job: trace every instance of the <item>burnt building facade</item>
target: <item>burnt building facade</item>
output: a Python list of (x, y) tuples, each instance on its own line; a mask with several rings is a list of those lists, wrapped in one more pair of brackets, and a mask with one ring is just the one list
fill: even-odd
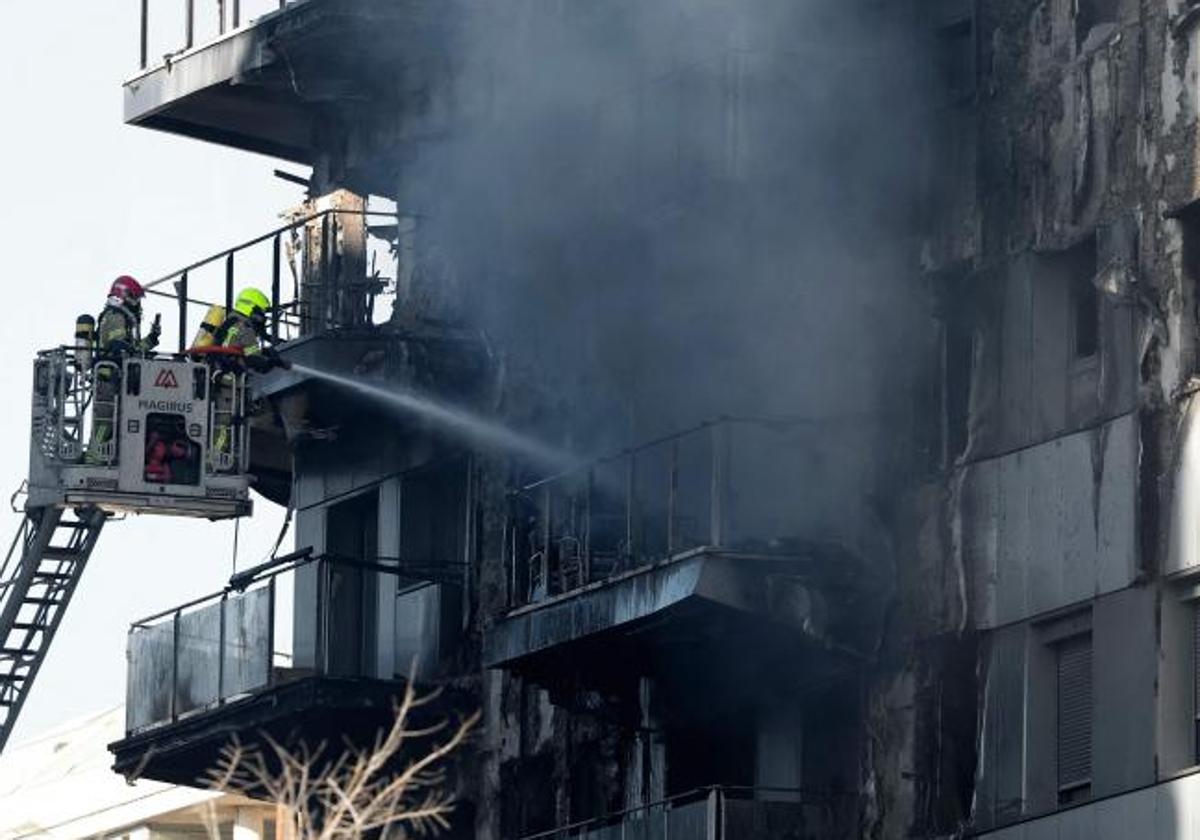
[(948, 105), (939, 129), (951, 165), (938, 181), (941, 220), (925, 254), (942, 294), (947, 400), (950, 559), (961, 579), (965, 624), (980, 642), (976, 683), (976, 752), (970, 825), (984, 836), (1192, 836), (1197, 671), (1192, 573), (1189, 446), (1196, 329), (1191, 245), (1195, 174), (1195, 9), (1188, 4), (1078, 3), (978, 4), (969, 34), (975, 59), (968, 98)]
[(294, 511), (294, 555), (241, 576), (226, 592), (139, 623), (131, 633), (128, 737), (113, 746), (117, 769), (188, 784), (198, 778), (233, 732), (291, 738), (370, 737), (404, 678), (444, 687), (447, 710), (483, 709), (480, 733), (454, 766), (458, 837), (804, 838), (938, 836), (1190, 836), (1197, 705), (1193, 503), (1197, 72), (1198, 11), (1182, 0), (1150, 5), (1123, 0), (756, 3), (409, 2), (304, 0), (257, 9), (238, 3), (184, 17), (164, 48), (153, 2), (143, 15), (141, 70), (125, 84), (126, 121), (311, 167), (304, 199), (279, 229), (175, 276), (181, 351), (205, 296), (219, 299), (247, 269), (273, 276), (274, 327), (293, 370), (257, 378), (250, 453), (260, 492)]

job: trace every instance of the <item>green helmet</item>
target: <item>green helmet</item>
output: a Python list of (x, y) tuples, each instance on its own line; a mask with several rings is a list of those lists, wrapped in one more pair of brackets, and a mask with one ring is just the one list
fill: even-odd
[(250, 287), (242, 290), (234, 305), (235, 311), (249, 318), (265, 318), (266, 314), (270, 307), (270, 300), (263, 292), (255, 288)]

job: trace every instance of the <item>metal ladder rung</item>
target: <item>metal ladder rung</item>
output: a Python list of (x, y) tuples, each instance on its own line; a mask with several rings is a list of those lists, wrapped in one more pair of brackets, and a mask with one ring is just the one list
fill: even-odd
[(61, 599), (33, 597), (23, 599), (22, 603), (26, 604), (41, 605), (59, 605), (63, 603)]
[(37, 571), (34, 576), (35, 581), (39, 582), (44, 581), (67, 581), (72, 579), (74, 576), (68, 573), (54, 572), (45, 572)]
[(55, 546), (47, 546), (42, 555), (42, 559), (62, 560), (73, 559), (79, 557), (79, 551), (74, 548)]
[(36, 651), (26, 648), (0, 648), (0, 657), (7, 656), (13, 657), (28, 658), (36, 655)]
[(24, 631), (43, 631), (47, 628), (45, 624), (31, 623), (15, 623), (11, 626), (13, 630)]

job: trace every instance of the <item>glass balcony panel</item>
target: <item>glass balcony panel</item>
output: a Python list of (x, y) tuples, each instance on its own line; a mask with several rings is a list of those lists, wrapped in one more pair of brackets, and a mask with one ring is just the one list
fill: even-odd
[[(620, 823), (603, 828), (598, 829), (595, 835), (595, 840), (625, 840), (625, 836), (623, 833), (623, 827)], [(588, 839), (591, 840), (590, 834)]]
[(630, 817), (623, 825), (623, 834), (624, 840), (650, 840), (653, 836), (650, 831), (651, 822), (658, 822), (644, 814), (638, 814)]
[(528, 487), (518, 495), (513, 522), (513, 587), (519, 603), (536, 602), (630, 570), (705, 547), (757, 552), (785, 549), (810, 524), (796, 517), (837, 494), (815, 494), (805, 484), (815, 452), (809, 442), (811, 426), (793, 421), (726, 419), (596, 462), (586, 469)]
[[(381, 573), (346, 561), (306, 559), (250, 581), (247, 591), (218, 593), (193, 605), (135, 625), (128, 638), (127, 717), (130, 732), (287, 682), (316, 676), (357, 678), (375, 676), (374, 619)], [(315, 653), (318, 641), (329, 648), (329, 658)], [(297, 586), (298, 578), (310, 579), (311, 586)], [(299, 613), (293, 599), (300, 599)]]
[(645, 815), (643, 819), (643, 837), (647, 840), (667, 840), (669, 822), (671, 815), (670, 811), (655, 810)]
[(701, 789), (636, 811), (599, 818), (590, 824), (529, 836), (525, 840), (556, 840), (570, 836), (587, 840), (742, 840), (749, 837), (758, 840), (789, 840), (796, 837), (829, 837), (852, 836), (844, 827), (854, 825), (857, 817), (857, 801), (853, 796), (836, 800), (807, 798), (800, 790), (732, 788)]
[(264, 586), (227, 599), (225, 611), (225, 643), (223, 653), (223, 700), (266, 687), (270, 683), (271, 669), (271, 594), (268, 587)]
[[(671, 808), (667, 813), (667, 833), (664, 840), (690, 840), (707, 837), (707, 802), (702, 800)], [(731, 837), (743, 836), (735, 834)]]
[(731, 799), (725, 802), (723, 823), (726, 837), (760, 837), (764, 840), (785, 840), (802, 827), (819, 836), (829, 836), (836, 826), (817, 820), (805, 821), (810, 812), (816, 814), (816, 807), (806, 809), (800, 803), (769, 802)]
[(178, 660), (176, 668), (176, 714), (181, 714), (215, 704), (220, 698), (221, 601), (194, 611), (180, 615), (178, 625)]
[(439, 584), (422, 584), (400, 592), (396, 598), (395, 623), (395, 661), (398, 667), (404, 667), (408, 663), (415, 663), (419, 674), (431, 673), (437, 664), (440, 655), (438, 642), (442, 588)]
[(633, 551), (635, 566), (666, 559), (669, 532), (668, 515), (671, 494), (672, 448), (669, 443), (647, 449), (637, 455), (634, 475), (635, 513), (633, 523)]
[(128, 653), (126, 727), (129, 732), (135, 732), (157, 722), (168, 720), (171, 715), (171, 697), (169, 688), (172, 684), (174, 652), (174, 628), (171, 621), (150, 627), (137, 629), (129, 638)]
[(678, 440), (677, 482), (672, 554), (677, 554), (702, 546), (709, 545), (711, 541), (710, 523), (712, 499), (712, 459), (711, 434), (707, 430), (682, 437)]
[(627, 566), (629, 550), (627, 535), (625, 496), (627, 476), (627, 464), (622, 460), (599, 464), (594, 470), (590, 520), (591, 569), (593, 579), (601, 579)]

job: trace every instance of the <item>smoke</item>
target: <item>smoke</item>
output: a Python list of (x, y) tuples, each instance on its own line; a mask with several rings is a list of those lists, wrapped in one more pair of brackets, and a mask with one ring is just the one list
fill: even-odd
[(459, 315), (485, 328), (509, 361), (509, 421), (530, 424), (575, 451), (602, 451), (720, 415), (805, 417), (814, 422), (794, 456), (799, 528), (850, 533), (871, 517), (866, 500), (887, 491), (919, 430), (914, 391), (928, 341), (914, 279), (914, 224), (923, 113), (902, 4), (825, 0), (675, 0), (592, 3), (581, 0), (537, 0), (500, 4), (477, 1), (458, 5), (443, 52), (452, 83), (430, 89), (426, 112), (408, 116), (413, 135), (432, 137), (407, 155), (398, 192), (401, 206), (419, 215), (417, 270), (406, 301), (433, 316)]

